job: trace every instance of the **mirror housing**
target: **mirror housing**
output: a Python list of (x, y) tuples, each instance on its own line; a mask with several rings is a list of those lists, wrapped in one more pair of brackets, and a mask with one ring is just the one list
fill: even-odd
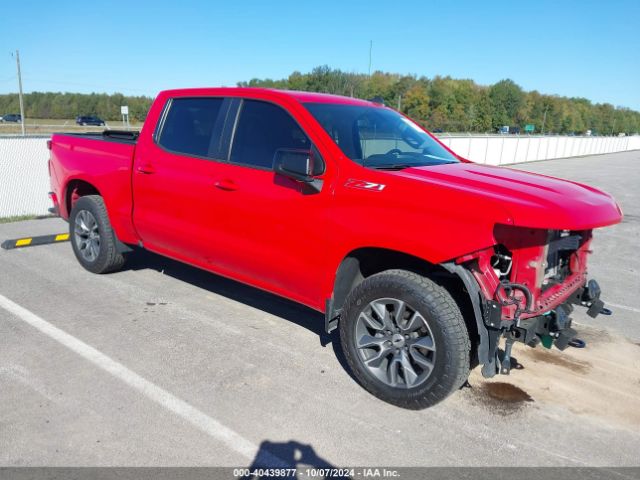
[(274, 158), (274, 172), (301, 182), (310, 183), (314, 182), (314, 157), (313, 150), (299, 149), (289, 149), (283, 148), (276, 151)]

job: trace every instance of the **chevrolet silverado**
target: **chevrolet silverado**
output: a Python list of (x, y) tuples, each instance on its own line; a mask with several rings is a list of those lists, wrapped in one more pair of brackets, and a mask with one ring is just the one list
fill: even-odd
[(338, 329), (340, 344), (353, 375), (365, 389), (383, 400), (407, 409), (428, 408), (464, 385), (471, 369), (479, 365), (485, 377), (510, 373), (513, 342), (563, 349), (580, 341), (569, 317), (574, 306), (586, 307), (591, 317), (606, 312), (596, 280), (587, 278), (587, 261), (591, 252), (592, 230), (621, 222), (622, 212), (610, 195), (586, 185), (511, 169), (475, 164), (453, 152), (411, 119), (378, 103), (326, 94), (246, 88), (205, 88), (162, 91), (155, 101), (140, 133), (108, 130), (101, 134), (54, 134), (49, 142), (51, 197), (58, 214), (69, 222), (72, 249), (82, 266), (95, 274), (119, 270), (135, 248), (143, 248), (296, 301), (324, 313), (326, 332)]

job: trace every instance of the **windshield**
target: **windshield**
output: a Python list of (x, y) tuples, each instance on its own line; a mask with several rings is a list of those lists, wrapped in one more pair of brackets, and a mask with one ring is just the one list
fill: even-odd
[(382, 169), (399, 169), (420, 166), (427, 166), (458, 162), (457, 158), (448, 151), (417, 125), (407, 118), (392, 110), (380, 107), (319, 103), (304, 103), (307, 109), (322, 126), (347, 157), (366, 167)]

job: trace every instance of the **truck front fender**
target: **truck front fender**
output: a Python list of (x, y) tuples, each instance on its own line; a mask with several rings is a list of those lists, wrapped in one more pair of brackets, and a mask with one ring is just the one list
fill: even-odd
[(469, 270), (452, 262), (447, 262), (440, 265), (453, 275), (457, 275), (463, 283), (469, 295), (472, 306), (478, 333), (477, 355), (479, 364), (482, 365), (482, 375), (487, 378), (495, 376), (497, 372), (497, 366), (496, 353), (501, 331), (487, 326), (484, 320), (488, 306), (475, 279)]

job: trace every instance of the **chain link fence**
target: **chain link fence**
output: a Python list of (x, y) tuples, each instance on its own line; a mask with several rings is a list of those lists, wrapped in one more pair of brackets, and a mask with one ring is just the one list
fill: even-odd
[(46, 143), (50, 136), (45, 134), (44, 136), (12, 137), (8, 136), (0, 137), (0, 218), (25, 215), (46, 215), (51, 204), (48, 197), (50, 189), (49, 182), (48, 162), (49, 154)]

